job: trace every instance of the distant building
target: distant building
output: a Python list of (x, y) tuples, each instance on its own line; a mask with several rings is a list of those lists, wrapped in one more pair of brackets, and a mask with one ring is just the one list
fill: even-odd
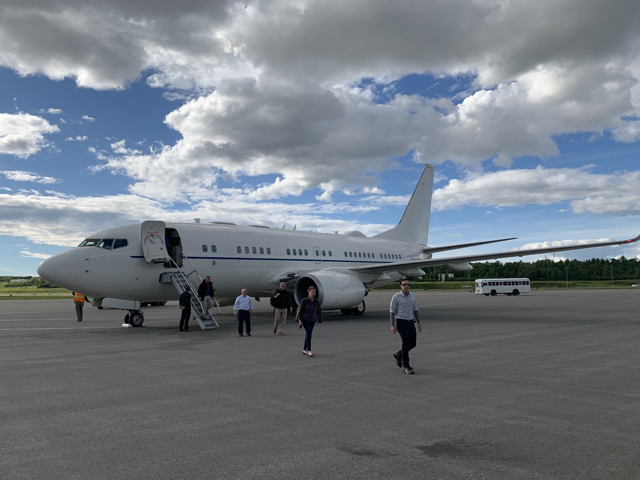
[(26, 283), (30, 280), (28, 279), (11, 279), (9, 283), (13, 283), (18, 284)]

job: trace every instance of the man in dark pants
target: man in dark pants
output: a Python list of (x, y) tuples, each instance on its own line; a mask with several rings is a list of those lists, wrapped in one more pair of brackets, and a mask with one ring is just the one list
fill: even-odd
[(238, 329), (239, 336), (243, 337), (243, 321), (246, 325), (247, 336), (251, 336), (251, 324), (252, 302), (246, 289), (241, 289), (241, 295), (237, 297), (234, 306), (234, 315), (237, 315)]
[(83, 311), (84, 303), (90, 301), (86, 295), (74, 291), (72, 293), (74, 297), (74, 303), (77, 316), (77, 322), (82, 322), (83, 318)]
[(423, 331), (415, 298), (409, 291), (410, 283), (405, 277), (400, 281), (401, 291), (392, 296), (390, 308), (391, 332), (395, 334), (396, 330), (400, 335), (402, 342), (402, 346), (401, 350), (393, 354), (399, 368), (403, 368), (405, 373), (410, 374), (414, 374), (414, 370), (409, 363), (409, 351), (416, 346), (416, 330), (414, 320), (418, 322), (418, 332)]
[(191, 286), (187, 285), (184, 292), (180, 295), (179, 300), (179, 305), (182, 313), (180, 319), (179, 330), (189, 332), (188, 324), (191, 316), (191, 296), (190, 287)]
[(198, 289), (198, 296), (201, 302), (203, 302), (203, 312), (202, 317), (206, 319), (208, 316), (209, 310), (213, 307), (214, 303), (213, 297), (214, 295), (214, 291), (213, 286), (210, 279), (210, 276), (206, 276), (206, 277), (200, 285)]

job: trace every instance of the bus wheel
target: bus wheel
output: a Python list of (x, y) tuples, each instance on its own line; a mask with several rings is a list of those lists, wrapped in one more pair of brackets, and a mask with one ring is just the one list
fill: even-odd
[(513, 295), (515, 296), (518, 296), (520, 293), (518, 289), (516, 289), (513, 291)]
[(492, 290), (490, 294), (492, 295), (490, 296), (495, 296), (497, 295), (497, 291), (496, 290)]

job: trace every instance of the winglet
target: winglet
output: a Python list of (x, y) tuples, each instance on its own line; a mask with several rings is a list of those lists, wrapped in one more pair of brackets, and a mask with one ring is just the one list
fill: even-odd
[(632, 239), (629, 239), (623, 242), (624, 243), (634, 243), (640, 240), (640, 235), (639, 235)]

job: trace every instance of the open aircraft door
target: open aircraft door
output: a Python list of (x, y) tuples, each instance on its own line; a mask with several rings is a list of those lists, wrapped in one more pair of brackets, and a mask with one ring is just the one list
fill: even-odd
[(149, 263), (162, 263), (168, 260), (169, 257), (165, 241), (165, 223), (161, 221), (146, 221), (142, 223), (141, 230), (142, 247), (145, 260)]

